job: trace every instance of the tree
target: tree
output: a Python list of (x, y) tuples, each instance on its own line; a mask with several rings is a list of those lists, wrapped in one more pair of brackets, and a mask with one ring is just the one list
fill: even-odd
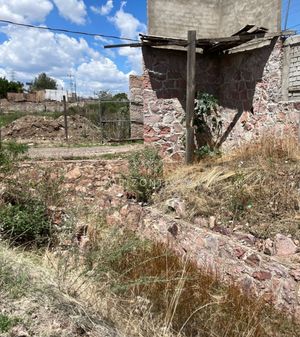
[(35, 91), (37, 90), (52, 89), (56, 90), (57, 88), (57, 82), (52, 78), (46, 75), (46, 73), (41, 73), (35, 78), (32, 85), (31, 90)]
[(16, 93), (20, 93), (23, 92), (23, 84), (20, 82), (10, 81), (5, 78), (0, 78), (0, 98), (6, 98), (8, 92)]
[(97, 95), (98, 99), (102, 101), (111, 101), (113, 97), (113, 95), (109, 92), (111, 91), (106, 90), (102, 90), (98, 92)]
[(128, 101), (128, 97), (126, 93), (119, 93), (113, 96), (113, 98), (114, 101), (120, 101), (124, 102)]

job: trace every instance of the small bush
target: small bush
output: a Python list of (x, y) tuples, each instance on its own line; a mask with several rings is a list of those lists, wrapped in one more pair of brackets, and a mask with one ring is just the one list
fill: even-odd
[(215, 148), (211, 148), (210, 146), (206, 145), (205, 145), (201, 147), (200, 148), (195, 150), (195, 152), (196, 158), (200, 159), (209, 158), (222, 155), (220, 150)]
[(20, 322), (20, 320), (16, 318), (11, 318), (6, 315), (2, 314), (0, 314), (0, 332), (5, 333), (7, 332), (16, 325)]
[(125, 188), (129, 193), (133, 194), (138, 201), (145, 202), (149, 201), (153, 193), (157, 191), (162, 187), (163, 181), (163, 165), (162, 160), (158, 153), (155, 149), (149, 147), (144, 150), (134, 153), (128, 158), (129, 166), (129, 171), (128, 175), (124, 177), (125, 179)]
[(46, 205), (39, 200), (31, 196), (24, 197), (21, 192), (20, 195), (10, 192), (5, 193), (3, 197), (4, 204), (0, 209), (0, 230), (1, 236), (5, 239), (11, 240), (16, 244), (35, 244), (38, 246), (49, 242), (51, 234), (51, 220), (47, 211)]
[(197, 145), (198, 149), (205, 148), (207, 147), (211, 152), (218, 147), (217, 144), (220, 137), (223, 125), (219, 112), (217, 99), (213, 95), (206, 93), (198, 93), (197, 98), (195, 102), (195, 114), (194, 123), (196, 135)]
[(15, 142), (9, 142), (4, 144), (0, 142), (0, 172), (8, 172), (12, 170), (17, 161), (20, 157), (21, 156), (27, 152), (28, 148), (28, 146), (24, 144), (19, 144)]

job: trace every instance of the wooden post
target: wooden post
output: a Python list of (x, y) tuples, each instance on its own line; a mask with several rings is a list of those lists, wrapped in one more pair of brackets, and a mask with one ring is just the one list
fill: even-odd
[(100, 134), (100, 143), (103, 143), (104, 141), (104, 139), (103, 138), (104, 134), (103, 130), (104, 126), (102, 119), (102, 111), (101, 98), (99, 98), (99, 118)]
[(67, 108), (66, 97), (64, 94), (63, 98), (64, 108), (64, 120), (65, 134), (65, 138), (67, 142), (68, 140), (68, 128), (67, 113)]
[(195, 81), (196, 63), (196, 31), (188, 31), (188, 38), (187, 61), (187, 83), (186, 106), (186, 149), (185, 160), (187, 165), (193, 163), (194, 151), (194, 129), (193, 125), (195, 102), (195, 97), (196, 85)]

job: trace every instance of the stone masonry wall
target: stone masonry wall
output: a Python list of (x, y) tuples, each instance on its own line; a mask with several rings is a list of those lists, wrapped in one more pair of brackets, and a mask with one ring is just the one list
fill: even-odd
[[(143, 86), (144, 114), (144, 142), (150, 144), (156, 144), (160, 149), (163, 156), (176, 160), (180, 160), (184, 156), (185, 140), (184, 120), (185, 116), (186, 70), (186, 53), (181, 51), (167, 50), (144, 47), (143, 51), (145, 67)], [(218, 81), (218, 60), (213, 57), (202, 57), (198, 54), (197, 61), (197, 90), (204, 91), (217, 95)]]
[(131, 75), (129, 78), (130, 103), (130, 110), (131, 132), (131, 139), (143, 139), (143, 126), (144, 122), (143, 111), (143, 77), (139, 76)]
[(167, 243), (172, 249), (196, 262), (199, 267), (213, 272), (224, 281), (238, 284), (246, 293), (255, 295), (278, 308), (287, 312), (300, 320), (300, 273), (298, 255), (294, 255), (295, 263), (287, 263), (276, 257), (272, 257), (257, 251), (251, 242), (251, 235), (240, 234), (239, 238), (234, 239), (220, 233), (179, 220), (165, 214), (153, 208), (139, 208), (135, 205), (126, 205), (121, 209), (119, 219), (115, 214), (115, 219), (120, 225), (124, 224), (146, 238)]
[[(269, 45), (251, 50), (219, 56), (209, 56), (198, 55), (196, 72), (197, 82), (197, 91), (211, 93), (218, 99), (223, 127), (218, 143), (225, 150), (262, 136), (267, 131), (285, 134), (297, 133), (300, 108), (300, 103), (281, 102), (281, 93), (283, 53), (282, 41), (275, 39)], [(186, 80), (186, 53), (184, 52), (144, 47), (143, 50), (145, 66), (144, 81), (144, 115), (145, 121), (144, 138), (146, 143), (155, 143), (160, 149), (162, 154), (173, 159), (183, 159), (185, 131), (184, 127)]]
[(277, 32), (281, 30), (281, 0), (184, 0), (148, 0), (148, 34), (153, 35), (180, 38), (187, 38), (187, 30), (196, 30), (199, 37), (221, 37), (230, 36), (238, 31), (248, 24), (252, 24), (268, 28), (270, 32)]
[(220, 67), (220, 77), (219, 100), (221, 107), (221, 114), (224, 121), (223, 132), (220, 143), (224, 149), (228, 149), (257, 138), (269, 131), (278, 135), (291, 134), (297, 134), (299, 121), (300, 103), (293, 103), (283, 102), (281, 95), (283, 60), (283, 48), (282, 41), (276, 39), (272, 41), (270, 46), (239, 53), (232, 54), (222, 57)]

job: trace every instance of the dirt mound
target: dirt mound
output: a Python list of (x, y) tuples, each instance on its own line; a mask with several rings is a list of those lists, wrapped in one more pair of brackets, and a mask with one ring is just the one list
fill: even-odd
[[(2, 129), (2, 135), (3, 139), (12, 140), (10, 139), (19, 140), (29, 140), (36, 141), (40, 140), (63, 141), (65, 137), (64, 117), (62, 116), (56, 119), (49, 117), (29, 115), (28, 116), (22, 117), (16, 120)], [(68, 128), (69, 140), (73, 142), (80, 141), (82, 142), (87, 141), (99, 141), (100, 137), (100, 129), (85, 117), (78, 115), (68, 116)]]

